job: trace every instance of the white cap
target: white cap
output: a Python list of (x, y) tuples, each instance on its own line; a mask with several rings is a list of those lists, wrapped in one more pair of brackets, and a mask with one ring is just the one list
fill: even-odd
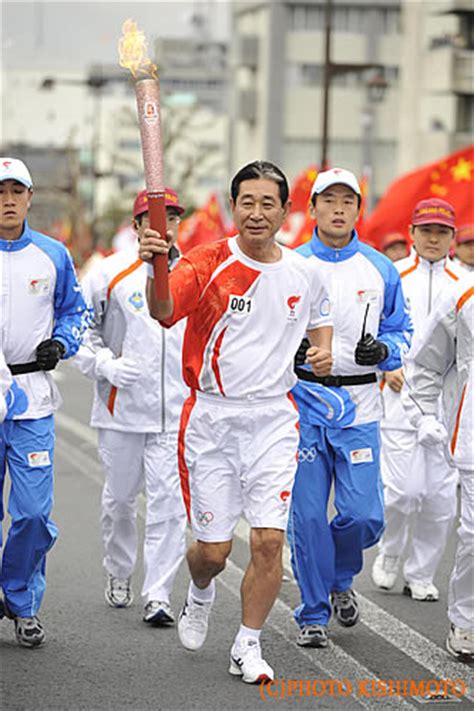
[(356, 177), (353, 173), (347, 170), (338, 168), (335, 168), (319, 173), (311, 189), (311, 197), (315, 194), (319, 194), (323, 192), (328, 188), (334, 185), (339, 184), (345, 185), (354, 191), (357, 195), (361, 195), (360, 187)]
[(31, 176), (29, 171), (25, 164), (21, 160), (7, 157), (0, 157), (0, 181), (10, 180), (14, 180), (22, 184), (28, 188), (32, 188), (33, 184)]

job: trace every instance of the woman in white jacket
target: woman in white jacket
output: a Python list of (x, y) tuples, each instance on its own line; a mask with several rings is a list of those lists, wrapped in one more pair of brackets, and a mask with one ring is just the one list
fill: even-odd
[[(474, 601), (472, 585), (474, 577), (474, 469), (472, 436), (473, 426), (473, 372), (474, 276), (470, 274), (457, 283), (440, 298), (422, 336), (415, 340), (407, 360), (406, 385), (402, 393), (403, 402), (411, 422), (418, 430), (418, 441), (427, 448), (445, 441), (450, 455), (460, 474), (461, 490), (461, 519), (458, 531), (459, 539), (454, 567), (450, 580), (448, 606), (448, 615), (451, 625), (446, 644), (449, 652), (464, 661), (472, 661), (474, 657)], [(438, 419), (438, 399), (443, 387), (446, 395), (444, 405), (447, 416), (447, 429)], [(450, 379), (454, 373), (456, 381), (455, 397)]]

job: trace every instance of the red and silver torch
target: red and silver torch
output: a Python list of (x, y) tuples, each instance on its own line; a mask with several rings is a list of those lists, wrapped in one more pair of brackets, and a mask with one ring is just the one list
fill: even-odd
[[(148, 199), (150, 227), (158, 232), (164, 237), (166, 233), (166, 217), (161, 118), (160, 87), (156, 72), (157, 68), (146, 55), (146, 39), (144, 33), (139, 30), (135, 22), (129, 19), (125, 21), (122, 27), (122, 36), (119, 42), (120, 65), (130, 70), (134, 78), (145, 176)], [(167, 255), (157, 255), (154, 259), (154, 279), (156, 294), (159, 300), (169, 300), (168, 267)]]

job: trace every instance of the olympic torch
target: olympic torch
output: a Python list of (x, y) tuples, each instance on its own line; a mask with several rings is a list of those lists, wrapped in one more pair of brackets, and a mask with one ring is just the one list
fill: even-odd
[[(119, 42), (119, 51), (120, 65), (130, 70), (134, 79), (146, 185), (148, 200), (150, 227), (159, 232), (165, 239), (166, 231), (166, 217), (161, 118), (160, 87), (156, 72), (157, 68), (146, 55), (146, 39), (144, 33), (139, 30), (135, 22), (129, 19), (125, 21), (122, 27), (122, 36)], [(155, 290), (158, 300), (169, 300), (168, 265), (167, 255), (156, 255), (153, 262)]]

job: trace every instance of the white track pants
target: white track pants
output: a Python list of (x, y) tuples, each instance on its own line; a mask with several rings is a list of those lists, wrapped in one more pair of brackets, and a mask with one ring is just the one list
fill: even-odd
[(407, 553), (403, 571), (406, 581), (428, 583), (432, 582), (443, 553), (456, 513), (456, 488), (458, 477), (457, 470), (449, 465), (442, 446), (426, 448), (417, 443), (417, 432), (382, 428), (381, 470), (384, 488), (386, 528), (378, 548), (386, 556), (398, 556)]
[(99, 453), (105, 473), (105, 483), (102, 496), (102, 533), (105, 552), (104, 567), (111, 574), (122, 579), (130, 576), (135, 568), (137, 553), (137, 495), (144, 489), (146, 493), (146, 513), (144, 551), (144, 563), (145, 573), (142, 595), (146, 604), (151, 600), (169, 601), (169, 597), (178, 568), (184, 557), (186, 518), (177, 465), (177, 433), (154, 434), (130, 433), (99, 429)]
[(460, 525), (457, 532), (459, 540), (456, 552), (454, 567), (450, 579), (448, 601), (448, 617), (453, 624), (462, 629), (474, 629), (474, 471), (459, 469), (461, 488), (461, 514)]

